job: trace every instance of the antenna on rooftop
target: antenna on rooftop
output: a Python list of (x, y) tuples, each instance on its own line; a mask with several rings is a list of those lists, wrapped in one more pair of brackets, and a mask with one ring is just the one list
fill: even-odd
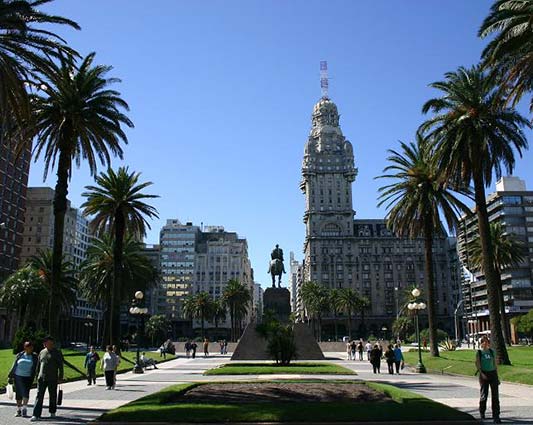
[(322, 98), (328, 98), (328, 91), (329, 85), (328, 74), (327, 61), (320, 61), (320, 83), (322, 95)]

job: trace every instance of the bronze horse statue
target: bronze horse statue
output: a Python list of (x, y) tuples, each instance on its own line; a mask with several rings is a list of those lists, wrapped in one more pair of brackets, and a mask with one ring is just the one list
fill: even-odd
[(280, 288), (282, 275), (285, 271), (284, 268), (283, 261), (277, 258), (275, 258), (270, 261), (268, 273), (270, 273), (272, 278), (272, 287), (275, 288), (275, 277), (278, 276), (278, 288)]

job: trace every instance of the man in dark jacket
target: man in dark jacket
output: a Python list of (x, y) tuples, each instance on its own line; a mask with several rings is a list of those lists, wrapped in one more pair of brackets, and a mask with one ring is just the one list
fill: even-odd
[(38, 391), (31, 421), (40, 421), (45, 393), (48, 389), (49, 399), (49, 407), (50, 417), (54, 419), (57, 408), (57, 390), (58, 384), (62, 383), (63, 377), (63, 357), (61, 352), (55, 348), (54, 340), (50, 337), (46, 337), (43, 342), (45, 348), (39, 354), (38, 379)]

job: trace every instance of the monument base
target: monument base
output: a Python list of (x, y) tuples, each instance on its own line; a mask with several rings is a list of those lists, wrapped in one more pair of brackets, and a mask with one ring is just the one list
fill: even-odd
[(264, 291), (263, 300), (263, 310), (273, 313), (274, 317), (282, 323), (288, 323), (291, 311), (290, 302), (290, 291), (286, 288), (278, 288), (270, 287)]

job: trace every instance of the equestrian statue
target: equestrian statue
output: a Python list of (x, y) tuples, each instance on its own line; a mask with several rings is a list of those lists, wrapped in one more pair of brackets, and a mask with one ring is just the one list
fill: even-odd
[(286, 273), (284, 266), (283, 251), (277, 243), (275, 249), (272, 251), (271, 256), (268, 273), (270, 273), (272, 278), (272, 287), (275, 288), (275, 277), (278, 276), (278, 288), (282, 287), (281, 286), (281, 278), (283, 273)]

